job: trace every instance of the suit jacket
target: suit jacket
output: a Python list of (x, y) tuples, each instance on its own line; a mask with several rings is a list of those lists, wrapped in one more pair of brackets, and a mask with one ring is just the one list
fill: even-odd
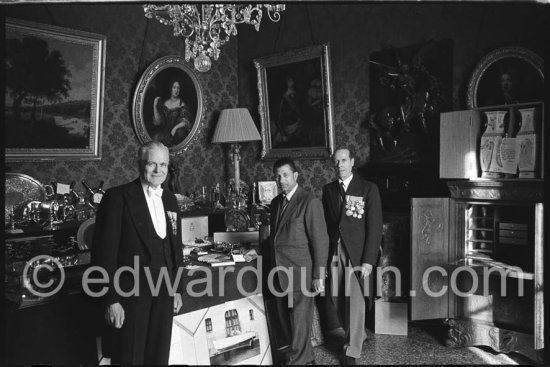
[[(298, 186), (282, 216), (277, 224), (279, 212), (283, 199), (282, 193), (271, 201), (271, 242), (273, 265), (288, 268), (292, 267), (293, 284), (291, 290), (300, 292), (301, 267), (305, 267), (305, 289), (310, 290), (312, 279), (324, 279), (326, 271), (320, 269), (327, 263), (328, 239), (324, 215), (321, 201), (308, 192)], [(282, 271), (278, 275), (282, 289), (286, 290), (288, 286), (288, 278)]]
[(346, 191), (346, 195), (357, 196), (363, 198), (365, 212), (361, 219), (346, 215), (345, 205), (340, 204), (339, 180), (334, 181), (324, 186), (322, 198), (330, 241), (329, 252), (329, 261), (331, 260), (336, 250), (339, 236), (354, 268), (365, 262), (375, 267), (382, 238), (382, 228), (383, 222), (381, 202), (379, 191), (374, 183), (364, 180), (355, 173)]
[[(93, 238), (92, 255), (92, 264), (104, 268), (109, 276), (109, 289), (103, 300), (105, 306), (118, 302), (120, 297), (114, 289), (113, 280), (115, 271), (122, 266), (134, 266), (134, 256), (138, 256), (140, 269), (150, 264), (151, 258), (151, 228), (154, 228), (141, 183), (139, 178), (132, 182), (107, 190), (102, 199), (97, 212)], [(166, 213), (167, 235), (171, 245), (174, 267), (171, 272), (174, 280), (178, 267), (183, 265), (183, 258), (181, 236), (178, 230), (178, 208), (177, 201), (173, 193), (164, 188), (162, 196), (163, 205)], [(129, 289), (121, 288), (126, 291)]]

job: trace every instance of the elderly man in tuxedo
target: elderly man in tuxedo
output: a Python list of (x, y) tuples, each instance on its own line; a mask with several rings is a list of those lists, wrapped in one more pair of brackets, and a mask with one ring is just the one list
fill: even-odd
[[(275, 162), (273, 169), (279, 189), (283, 192), (272, 200), (271, 205), (271, 265), (279, 269), (276, 274), (277, 279), (275, 287), (280, 294), (284, 294), (277, 306), (283, 330), (289, 338), (291, 345), (288, 364), (297, 365), (314, 364), (313, 351), (310, 338), (314, 306), (314, 295), (324, 290), (325, 266), (327, 261), (328, 239), (322, 204), (313, 194), (302, 189), (297, 183), (298, 174), (294, 162), (288, 158), (281, 158)], [(285, 322), (289, 320), (289, 325)]]
[(345, 331), (344, 364), (355, 364), (361, 353), (362, 345), (367, 336), (365, 329), (365, 297), (368, 297), (370, 307), (374, 295), (372, 271), (376, 264), (382, 237), (382, 214), (380, 194), (375, 184), (364, 180), (357, 175), (353, 174), (354, 156), (352, 151), (342, 147), (334, 152), (333, 161), (338, 179), (324, 186), (322, 199), (330, 242), (329, 251), (330, 269), (327, 290), (329, 297), (325, 299), (325, 306), (337, 315)]
[[(161, 143), (153, 141), (140, 147), (138, 153), (139, 178), (129, 183), (109, 189), (103, 197), (97, 212), (92, 251), (92, 264), (104, 268), (109, 278), (109, 287), (102, 301), (105, 311), (105, 318), (110, 330), (112, 362), (125, 365), (166, 365), (168, 361), (173, 314), (178, 312), (182, 304), (181, 293), (177, 292), (174, 284), (178, 267), (182, 265), (181, 238), (178, 234), (178, 206), (174, 194), (161, 188), (161, 184), (166, 180), (169, 160), (168, 148)], [(153, 284), (161, 283), (157, 291), (150, 284), (151, 279)], [(114, 277), (118, 269), (119, 277)]]

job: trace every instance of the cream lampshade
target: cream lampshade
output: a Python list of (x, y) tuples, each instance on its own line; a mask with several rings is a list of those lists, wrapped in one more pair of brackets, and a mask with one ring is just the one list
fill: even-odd
[(234, 108), (232, 109), (225, 109), (221, 111), (216, 128), (213, 136), (212, 143), (231, 143), (232, 154), (235, 172), (235, 187), (238, 193), (240, 189), (240, 171), (239, 166), (240, 154), (240, 147), (239, 143), (244, 142), (262, 140), (247, 108)]

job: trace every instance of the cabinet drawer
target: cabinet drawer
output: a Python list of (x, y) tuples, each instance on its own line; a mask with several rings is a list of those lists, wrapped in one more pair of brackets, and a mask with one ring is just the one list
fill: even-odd
[(525, 231), (528, 230), (528, 225), (524, 223), (511, 223), (501, 222), (499, 223), (499, 227), (500, 229), (509, 230), (521, 230)]
[(527, 245), (529, 243), (528, 242), (527, 238), (506, 237), (500, 237), (499, 240), (500, 243), (503, 244), (523, 245)]
[(528, 237), (528, 233), (527, 231), (509, 230), (502, 230), (502, 228), (499, 232), (499, 236), (504, 237), (526, 238)]

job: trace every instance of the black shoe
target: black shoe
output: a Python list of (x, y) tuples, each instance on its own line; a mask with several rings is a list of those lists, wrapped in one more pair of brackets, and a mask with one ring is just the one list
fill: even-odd
[(315, 359), (314, 359), (309, 362), (305, 364), (307, 365), (316, 365), (316, 363)]
[(348, 356), (344, 356), (344, 359), (343, 364), (346, 365), (357, 365), (356, 358), (355, 358)]

